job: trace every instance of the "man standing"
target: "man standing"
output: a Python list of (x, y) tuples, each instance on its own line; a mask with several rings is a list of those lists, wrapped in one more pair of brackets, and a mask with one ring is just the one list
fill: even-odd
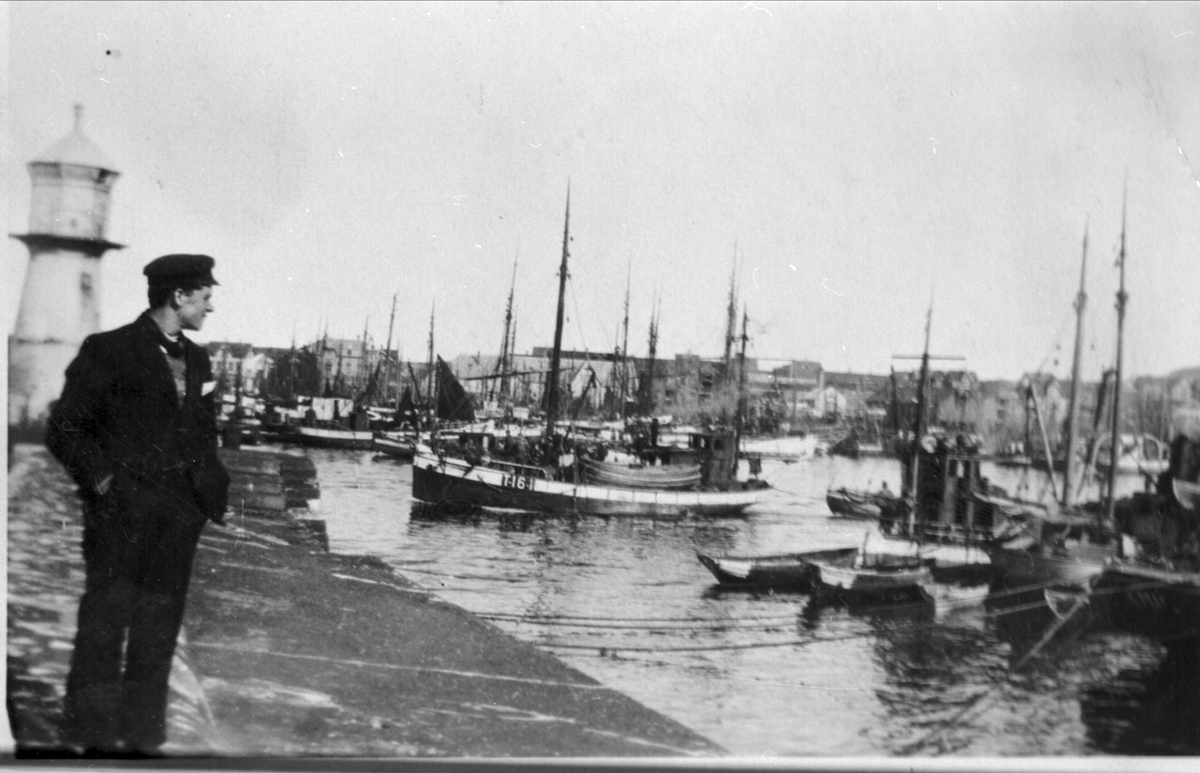
[(166, 738), (165, 723), (169, 673), (183, 615), (192, 563), (205, 520), (223, 523), (229, 478), (217, 455), (213, 377), (208, 353), (181, 334), (185, 330), (199, 330), (212, 307), (212, 257), (179, 254), (162, 256), (145, 266), (150, 308), (130, 325), (88, 337), (66, 372), (65, 388), (51, 415), (46, 444), (77, 482), (84, 510), (83, 555), (87, 572), (63, 710), (62, 740), (71, 749), (90, 754), (154, 754)]

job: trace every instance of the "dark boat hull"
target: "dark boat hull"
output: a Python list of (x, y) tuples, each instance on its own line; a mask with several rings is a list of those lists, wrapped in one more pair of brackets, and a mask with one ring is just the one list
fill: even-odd
[(372, 439), (371, 446), (376, 453), (406, 461), (411, 461), (415, 455), (415, 441), (399, 440), (393, 438), (376, 436)]
[(878, 520), (882, 512), (882, 508), (876, 499), (876, 495), (866, 492), (851, 491), (843, 488), (826, 492), (826, 503), (832, 513), (838, 517), (866, 520)]
[(582, 514), (608, 516), (671, 517), (697, 516), (710, 517), (742, 515), (747, 508), (759, 501), (762, 489), (743, 487), (729, 491), (647, 491), (615, 488), (550, 480), (533, 474), (533, 468), (475, 465), (449, 457), (444, 459), (418, 450), (413, 463), (413, 495), (415, 499), (453, 513), (469, 512), (481, 508), (509, 509), (544, 515)]
[(711, 556), (697, 553), (697, 558), (723, 586), (747, 588), (776, 587), (785, 587), (803, 590), (812, 588), (817, 580), (812, 560), (834, 560), (857, 554), (857, 548), (841, 548), (829, 550), (765, 556)]
[(1093, 582), (1093, 599), (1102, 611), (1105, 624), (1119, 631), (1142, 635), (1161, 641), (1200, 639), (1200, 573), (1181, 572), (1114, 561)]

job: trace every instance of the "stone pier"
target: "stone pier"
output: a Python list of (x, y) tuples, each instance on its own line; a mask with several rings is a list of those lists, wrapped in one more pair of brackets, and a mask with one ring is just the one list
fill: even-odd
[[(704, 757), (723, 754), (717, 745), (455, 606), (439, 600), (374, 557), (330, 554), (323, 524), (309, 506), (320, 494), (310, 460), (267, 450), (222, 450), (234, 478), (226, 526), (206, 526), (195, 566), (184, 628), (172, 676), (167, 752), (171, 756), (277, 757), (322, 756), (389, 758), (424, 757)], [(9, 469), (9, 617), (8, 704), (18, 757), (53, 756), (61, 752), (56, 729), (74, 633), (74, 618), (83, 580), (79, 505), (66, 474), (41, 446), (16, 445)]]

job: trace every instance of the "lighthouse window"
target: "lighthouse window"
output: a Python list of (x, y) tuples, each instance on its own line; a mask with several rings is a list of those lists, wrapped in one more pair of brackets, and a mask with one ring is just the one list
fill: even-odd
[(93, 290), (93, 276), (89, 273), (82, 273), (80, 280), (80, 287), (82, 292), (86, 295), (90, 295)]

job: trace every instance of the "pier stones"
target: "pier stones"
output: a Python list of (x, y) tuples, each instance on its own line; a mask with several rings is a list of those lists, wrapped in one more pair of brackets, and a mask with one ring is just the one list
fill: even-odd
[[(172, 686), (166, 753), (233, 756), (510, 757), (714, 756), (723, 751), (696, 733), (604, 686), (527, 643), (516, 640), (460, 608), (437, 600), (374, 557), (329, 554), (322, 541), (323, 525), (306, 509), (249, 506), (305, 498), (318, 489), (310, 459), (273, 452), (221, 449), (242, 496), (227, 516), (227, 527), (206, 527), (198, 553)], [(82, 579), (78, 506), (66, 475), (41, 447), (19, 445), (10, 471), (9, 700), (14, 736), (24, 754), (55, 748), (57, 717)]]

